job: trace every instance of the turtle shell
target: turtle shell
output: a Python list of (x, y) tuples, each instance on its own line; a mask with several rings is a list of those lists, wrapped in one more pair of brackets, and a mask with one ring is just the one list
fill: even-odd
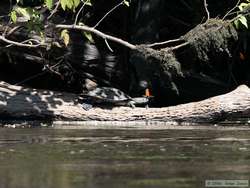
[(95, 88), (95, 89), (88, 92), (85, 96), (87, 96), (89, 100), (90, 100), (95, 103), (107, 103), (105, 102), (112, 103), (116, 103), (127, 102), (132, 100), (133, 99), (122, 91), (118, 89), (110, 87), (98, 87), (100, 88)]

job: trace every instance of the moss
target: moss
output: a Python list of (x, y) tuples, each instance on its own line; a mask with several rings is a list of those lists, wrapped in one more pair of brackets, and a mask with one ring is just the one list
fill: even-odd
[(148, 48), (142, 45), (140, 46), (138, 46), (138, 51), (142, 53), (147, 61), (147, 62), (151, 64), (155, 63), (159, 64), (160, 63), (164, 70), (165, 71), (169, 72), (173, 75), (178, 76), (182, 75), (181, 68), (181, 66), (177, 59), (175, 58), (174, 54), (170, 49), (166, 50), (167, 49), (161, 50), (155, 50), (151, 48)]
[(227, 22), (217, 19), (210, 19), (209, 21), (203, 24), (197, 26), (181, 38), (184, 39), (182, 40), (188, 41), (196, 56), (200, 61), (205, 63), (209, 63), (211, 59), (216, 57), (217, 55), (222, 54), (227, 54), (228, 57), (231, 57), (231, 53), (232, 45), (238, 40), (238, 36), (237, 32), (233, 26), (233, 25)]
[(176, 59), (174, 54), (170, 48), (165, 48), (161, 50), (155, 50), (151, 48), (149, 48), (143, 45), (139, 45), (141, 46), (137, 46), (137, 49), (140, 54), (146, 59), (147, 64), (153, 68), (150, 70), (154, 70), (160, 77), (161, 81), (166, 89), (171, 89), (174, 93), (178, 95), (179, 93), (178, 89), (176, 85), (173, 80), (174, 79), (172, 78), (184, 76), (183, 75), (180, 62)]

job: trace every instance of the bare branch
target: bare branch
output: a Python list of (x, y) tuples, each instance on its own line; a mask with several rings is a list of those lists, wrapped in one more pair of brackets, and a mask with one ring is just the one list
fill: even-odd
[(72, 25), (67, 25), (59, 24), (54, 26), (57, 28), (62, 29), (73, 29), (85, 31), (92, 33), (93, 33), (97, 36), (101, 37), (101, 38), (115, 42), (127, 47), (132, 50), (134, 50), (136, 49), (136, 45), (134, 45), (128, 42), (116, 37), (109, 35), (106, 34), (100, 31), (95, 29), (96, 28), (86, 26)]
[(105, 38), (105, 43), (110, 51), (113, 52), (114, 52), (112, 48), (110, 46), (107, 40)]
[(160, 42), (158, 42), (146, 45), (147, 47), (151, 47), (151, 48), (156, 46), (167, 45), (167, 44), (177, 42), (182, 41), (182, 39), (175, 39), (166, 41)]
[(88, 2), (89, 1), (85, 1), (84, 3), (77, 13), (76, 17), (75, 18), (74, 25), (78, 24), (77, 23), (77, 22), (79, 15), (85, 6)]
[(93, 28), (96, 28), (105, 18), (117, 8), (123, 4), (123, 1), (121, 2), (117, 5), (114, 7), (103, 16), (99, 21)]
[(204, 0), (204, 6), (207, 16), (207, 20), (211, 19), (210, 18), (210, 14), (208, 10), (208, 6), (207, 8), (208, 5), (206, 0)]
[(189, 42), (185, 42), (185, 43), (172, 47), (171, 46), (171, 50), (176, 50), (185, 46), (189, 45)]
[(17, 30), (23, 26), (16, 26), (13, 28), (9, 31), (8, 31), (6, 35), (8, 36), (15, 32)]
[(181, 48), (185, 46), (189, 45), (189, 42), (185, 42), (181, 44), (173, 47), (170, 47), (162, 48), (161, 51), (168, 52), (169, 50), (173, 51)]
[(54, 65), (49, 67), (48, 65), (46, 66), (45, 64), (43, 71), (34, 75), (31, 76), (21, 81), (14, 84), (15, 85), (20, 85), (28, 81), (30, 81), (34, 79), (47, 73), (46, 69), (47, 71), (48, 69), (48, 71), (53, 73), (61, 77), (63, 76), (58, 72), (52, 69), (58, 66), (62, 61), (61, 59), (59, 62)]
[(47, 18), (47, 20), (51, 19), (53, 15), (57, 12), (60, 4), (59, 0), (56, 4), (56, 6), (51, 12), (51, 13)]
[[(245, 16), (246, 16), (250, 15), (250, 12), (245, 13), (241, 13), (244, 12), (242, 11), (237, 12), (242, 14), (240, 15)], [(232, 22), (240, 18), (237, 16), (229, 20), (229, 22)]]
[(240, 3), (241, 0), (238, 0), (237, 4), (230, 10), (228, 11), (222, 19), (223, 20), (229, 15), (230, 15), (231, 12), (237, 8)]
[[(20, 44), (27, 44), (28, 42), (36, 42), (37, 44), (40, 44), (40, 41), (36, 40), (36, 39), (27, 39), (28, 40), (22, 41), (22, 42), (18, 42), (18, 43), (20, 43)], [(11, 46), (14, 46), (15, 44), (12, 43), (6, 46), (6, 48), (12, 47)], [(13, 41), (14, 43), (15, 41)], [(17, 43), (17, 42), (16, 42)], [(17, 46), (17, 45), (16, 46)]]
[(25, 79), (21, 81), (14, 84), (12, 84), (17, 86), (22, 84), (26, 82), (34, 79), (45, 74), (47, 72), (41, 72), (37, 74), (36, 74)]
[[(42, 46), (44, 45), (40, 43), (38, 44), (25, 44), (22, 42), (18, 42), (7, 39), (3, 36), (0, 36), (0, 40), (5, 42), (11, 45), (13, 45), (21, 47), (35, 48), (41, 46)], [(24, 41), (25, 42), (30, 41), (33, 39), (28, 39), (30, 40)]]

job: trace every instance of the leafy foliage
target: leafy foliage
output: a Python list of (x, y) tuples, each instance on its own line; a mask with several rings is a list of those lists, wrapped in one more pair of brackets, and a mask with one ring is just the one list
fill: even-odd
[(250, 9), (250, 0), (246, 0), (245, 2), (240, 3), (240, 5), (238, 7), (239, 11), (240, 9), (240, 14), (238, 14), (237, 18), (234, 22), (235, 25), (238, 30), (241, 26), (242, 26), (248, 29), (248, 25), (247, 14), (246, 14)]
[[(40, 34), (41, 36), (45, 36), (44, 23), (44, 22), (47, 18), (42, 14), (41, 8), (46, 8), (52, 13), (56, 9), (60, 8), (64, 11), (71, 11), (76, 14), (76, 10), (78, 11), (77, 14), (82, 10), (82, 7), (87, 6), (92, 6), (92, 0), (58, 0), (60, 1), (52, 0), (16, 0), (16, 5), (13, 6), (12, 10), (9, 15), (11, 20), (14, 24), (18, 24), (21, 23), (25, 25), (28, 29), (29, 31), (33, 31)], [(60, 37), (63, 41), (66, 47), (69, 43), (70, 39), (69, 31), (67, 30), (62, 30), (61, 33)], [(87, 32), (83, 32), (84, 37), (88, 39), (91, 43), (95, 43), (91, 33)], [(121, 0), (120, 3), (128, 7), (129, 7), (130, 3), (130, 0)], [(34, 3), (39, 5), (37, 9), (37, 6), (32, 7), (26, 5), (34, 5)], [(79, 25), (84, 25), (84, 23), (80, 22), (76, 23)], [(28, 3), (26, 2), (30, 2), (30, 4)]]
[(66, 10), (67, 8), (71, 10), (75, 11), (75, 10), (78, 6), (80, 4), (80, 0), (60, 0), (60, 4), (63, 10)]
[(37, 33), (43, 34), (42, 33), (43, 27), (41, 15), (37, 10), (30, 7), (25, 8), (17, 6), (16, 5), (10, 13), (10, 17), (13, 23), (22, 22), (22, 23), (26, 23), (26, 27), (27, 27), (29, 31), (34, 31)]

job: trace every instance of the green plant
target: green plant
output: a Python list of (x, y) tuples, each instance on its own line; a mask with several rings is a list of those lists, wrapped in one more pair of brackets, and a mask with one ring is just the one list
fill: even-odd
[[(38, 33), (42, 36), (46, 35), (44, 26), (43, 21), (47, 19), (53, 15), (56, 11), (56, 10), (60, 8), (64, 11), (70, 11), (75, 14), (75, 18), (74, 25), (85, 25), (82, 22), (78, 21), (78, 17), (84, 6), (92, 6), (91, 0), (57, 0), (59, 1), (51, 0), (41, 0), (38, 7), (25, 6), (28, 4), (26, 0), (17, 0), (10, 13), (10, 17), (12, 22), (18, 25), (21, 21), (24, 26), (28, 27), (28, 31)], [(67, 29), (63, 29), (61, 32), (60, 37), (63, 41), (66, 46), (69, 44), (70, 37), (69, 33)], [(123, 0), (116, 6), (112, 9), (105, 15), (103, 17), (97, 24), (97, 25), (111, 12), (121, 5), (129, 6), (130, 2), (127, 0)], [(85, 31), (83, 34), (90, 42), (94, 42), (91, 33)], [(47, 9), (51, 14), (45, 18), (42, 12), (45, 12), (40, 9)], [(29, 0), (30, 4), (34, 3), (33, 0)], [(38, 3), (38, 1), (35, 2)]]
[(235, 20), (234, 19), (234, 23), (237, 29), (238, 29), (242, 26), (248, 29), (248, 19), (247, 19), (250, 9), (250, 0), (245, 0), (244, 2), (240, 3), (237, 7), (240, 11)]

